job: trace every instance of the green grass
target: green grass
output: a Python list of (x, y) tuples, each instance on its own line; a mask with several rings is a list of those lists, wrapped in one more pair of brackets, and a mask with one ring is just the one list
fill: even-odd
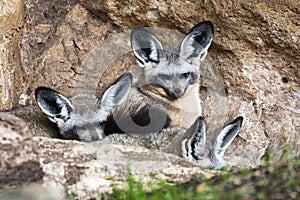
[(135, 180), (129, 175), (127, 175), (127, 185), (125, 189), (120, 189), (114, 188), (113, 194), (101, 199), (132, 200), (180, 200), (184, 199), (191, 200), (207, 200), (211, 199), (216, 200), (220, 199), (224, 200), (253, 199), (300, 199), (300, 158), (293, 158), (289, 153), (288, 145), (286, 146), (281, 157), (281, 161), (278, 163), (272, 163), (272, 154), (269, 150), (264, 158), (262, 166), (255, 170), (247, 169), (241, 169), (237, 171), (229, 171), (225, 169), (218, 175), (210, 179), (200, 179), (195, 177), (189, 183), (175, 185), (165, 182), (143, 184), (141, 180)]
[[(177, 200), (185, 199), (189, 200), (224, 199), (242, 199), (242, 197), (239, 193), (231, 192), (222, 193), (219, 188), (219, 186), (214, 186), (210, 179), (200, 180), (195, 178), (193, 181), (188, 184), (177, 185), (173, 185), (162, 181), (158, 183), (148, 183), (146, 187), (147, 191), (141, 180), (137, 181), (133, 179), (129, 174), (127, 177), (127, 188), (122, 190), (115, 188), (114, 192), (110, 199), (123, 200)], [(231, 178), (225, 173), (223, 179), (229, 180)]]

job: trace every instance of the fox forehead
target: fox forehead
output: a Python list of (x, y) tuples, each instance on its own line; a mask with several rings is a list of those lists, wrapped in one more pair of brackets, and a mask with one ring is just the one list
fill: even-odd
[(90, 124), (94, 122), (101, 122), (107, 119), (105, 117), (107, 113), (102, 109), (101, 110), (101, 106), (97, 97), (93, 95), (81, 94), (79, 94), (74, 96), (70, 99), (73, 105), (73, 110), (70, 114), (70, 118), (68, 123), (72, 123), (75, 125), (82, 126), (86, 124)]
[(86, 110), (86, 112), (84, 113), (73, 112), (68, 120), (64, 122), (58, 122), (57, 124), (60, 131), (63, 136), (68, 137), (67, 135), (70, 134), (76, 137), (76, 136), (80, 138), (80, 140), (89, 141), (101, 139), (103, 136), (103, 127), (102, 123), (106, 121), (106, 118), (101, 111), (97, 112), (95, 112), (91, 110)]
[(186, 61), (178, 54), (172, 51), (163, 51), (162, 55), (161, 53), (161, 58), (159, 63), (158, 63), (157, 67), (153, 68), (152, 72), (171, 74), (180, 74), (188, 72), (192, 72), (196, 73), (200, 72), (195, 67)]
[(98, 110), (100, 111), (95, 111), (87, 109), (86, 110), (85, 112), (76, 112), (76, 110), (72, 113), (71, 114), (70, 118), (69, 123), (73, 123), (75, 126), (75, 124), (79, 126), (83, 126), (86, 124), (90, 124), (98, 122), (102, 122), (106, 120), (105, 113), (101, 113), (105, 111)]
[(79, 111), (84, 110), (84, 112), (88, 110), (95, 110), (99, 108), (99, 100), (95, 95), (85, 94), (80, 94), (82, 93), (74, 95), (71, 99), (70, 99), (75, 110), (77, 110), (77, 112), (81, 112)]

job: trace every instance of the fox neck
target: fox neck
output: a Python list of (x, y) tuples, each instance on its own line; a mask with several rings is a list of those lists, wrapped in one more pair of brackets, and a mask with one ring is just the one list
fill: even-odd
[(168, 102), (170, 105), (170, 102), (177, 102), (178, 100), (177, 98), (173, 98), (167, 95), (165, 91), (160, 87), (158, 87), (154, 85), (147, 85), (145, 86), (144, 87), (144, 88), (152, 93), (159, 99), (163, 100), (164, 102)]
[(143, 92), (148, 93), (150, 97), (151, 96), (161, 101), (165, 104), (172, 108), (171, 110), (167, 109), (167, 111), (171, 119), (170, 127), (179, 127), (187, 128), (191, 126), (198, 116), (201, 116), (202, 112), (200, 102), (199, 91), (199, 87), (200, 87), (199, 83), (195, 83), (195, 84), (189, 86), (186, 91), (185, 95), (177, 99), (172, 98), (168, 96), (162, 88), (156, 87), (152, 85), (147, 85), (141, 88)]
[(178, 100), (182, 108), (182, 124), (181, 126), (185, 128), (188, 128), (193, 124), (197, 117), (201, 116), (202, 115), (202, 111), (200, 101), (199, 90), (200, 86), (199, 83), (195, 83), (188, 88), (185, 95), (179, 99)]

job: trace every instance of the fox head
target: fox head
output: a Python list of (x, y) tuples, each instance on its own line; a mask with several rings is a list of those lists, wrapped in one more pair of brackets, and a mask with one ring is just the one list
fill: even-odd
[(47, 115), (49, 119), (57, 125), (62, 136), (67, 139), (75, 139), (83, 141), (93, 141), (102, 139), (104, 136), (104, 128), (107, 118), (116, 107), (123, 103), (127, 96), (131, 87), (132, 81), (132, 75), (128, 73), (119, 78), (117, 82), (109, 87), (104, 94), (101, 100), (98, 99), (94, 96), (79, 94), (69, 99), (53, 90), (45, 87), (40, 87), (36, 89), (35, 96), (37, 103), (41, 110)]
[(144, 28), (138, 28), (133, 30), (131, 34), (131, 45), (134, 53), (137, 59), (138, 64), (143, 68), (145, 83), (162, 89), (166, 94), (166, 95), (172, 99), (181, 98), (185, 93), (189, 86), (199, 81), (200, 74), (199, 70), (200, 64), (205, 58), (207, 54), (207, 51), (211, 43), (213, 35), (213, 24), (209, 21), (203, 21), (194, 26), (190, 31), (182, 42), (179, 54), (169, 50), (164, 50), (162, 45), (156, 37)]
[(202, 117), (198, 117), (195, 121), (193, 125), (182, 135), (178, 136), (172, 141), (168, 150), (169, 153), (173, 153), (182, 156), (191, 162), (205, 168), (215, 169), (219, 169), (226, 166), (226, 162), (223, 157), (225, 152), (231, 143), (237, 135), (242, 125), (243, 117), (240, 116), (225, 126), (218, 135), (214, 142), (206, 141), (206, 129), (204, 120)]

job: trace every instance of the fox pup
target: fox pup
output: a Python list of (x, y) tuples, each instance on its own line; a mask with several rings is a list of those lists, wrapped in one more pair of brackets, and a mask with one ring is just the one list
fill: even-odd
[(98, 99), (94, 96), (86, 94), (77, 94), (69, 99), (53, 90), (45, 87), (40, 87), (35, 90), (35, 97), (39, 108), (47, 115), (50, 120), (56, 124), (62, 137), (68, 139), (75, 139), (88, 142), (103, 139), (105, 136), (104, 129), (107, 118), (113, 110), (124, 102), (130, 90), (132, 83), (132, 75), (128, 73), (120, 77), (118, 81), (110, 86), (106, 91), (101, 99)]
[(197, 118), (189, 129), (177, 128), (171, 128), (163, 129), (162, 131), (150, 134), (143, 135), (129, 134), (113, 134), (106, 137), (99, 143), (111, 144), (109, 143), (128, 145), (132, 145), (143, 146), (152, 149), (174, 154), (180, 156), (197, 165), (206, 168), (215, 169), (219, 169), (228, 165), (224, 159), (224, 153), (237, 135), (242, 125), (243, 117), (240, 116), (225, 126), (213, 141), (207, 140), (206, 137), (206, 128), (204, 120), (201, 116)]
[(156, 149), (161, 151), (178, 155), (183, 157), (189, 161), (205, 168), (219, 169), (227, 165), (223, 158), (225, 151), (237, 135), (242, 125), (243, 118), (239, 117), (224, 127), (217, 137), (214, 142), (206, 140), (206, 132), (204, 119), (200, 116), (195, 120), (191, 127), (187, 129), (181, 128), (168, 128), (161, 131), (143, 135), (131, 134), (113, 134), (106, 136), (104, 132), (109, 114), (126, 99), (130, 89), (132, 81), (132, 74), (125, 74), (114, 84), (108, 88), (100, 101), (93, 96), (87, 96), (80, 94), (69, 99), (51, 89), (43, 87), (37, 88), (35, 96), (39, 107), (48, 117), (52, 122), (56, 123), (62, 137), (69, 139), (75, 139), (86, 142), (95, 141), (102, 143), (110, 143), (130, 145), (137, 145), (146, 147), (152, 149)]
[[(132, 74), (125, 74), (115, 83), (108, 88), (100, 100), (95, 97), (82, 94), (78, 94), (69, 99), (51, 89), (44, 87), (37, 88), (35, 94), (36, 100), (41, 110), (47, 115), (50, 120), (56, 124), (62, 137), (69, 139), (75, 139), (86, 142), (95, 141), (100, 141), (100, 143), (113, 143), (131, 145), (138, 145), (153, 149), (157, 149), (161, 151), (178, 155), (183, 157), (189, 161), (202, 167), (214, 169), (219, 169), (227, 165), (223, 158), (225, 151), (238, 133), (242, 125), (243, 118), (239, 117), (224, 127), (213, 143), (206, 140), (206, 136), (205, 123), (203, 117), (198, 117), (194, 122), (191, 127), (187, 129), (181, 128), (168, 128), (161, 131), (143, 135), (131, 134), (114, 134), (106, 136), (105, 131), (107, 124), (107, 120), (111, 112), (125, 101), (131, 88), (132, 80)], [(146, 107), (133, 116), (133, 119), (140, 120), (143, 116), (145, 111), (149, 112)], [(159, 109), (155, 112), (161, 112)]]
[[(119, 128), (125, 132), (149, 132), (158, 131), (165, 127), (176, 127), (180, 126), (187, 128), (191, 126), (197, 117), (202, 115), (199, 93), (200, 65), (205, 58), (213, 37), (213, 24), (209, 21), (204, 21), (199, 23), (192, 28), (184, 39), (181, 44), (179, 53), (164, 48), (160, 42), (154, 35), (144, 28), (138, 28), (133, 30), (131, 34), (131, 45), (139, 66), (136, 70), (132, 72), (134, 77), (133, 86), (129, 94), (128, 100), (114, 112), (114, 125), (118, 124)], [(151, 124), (140, 126), (133, 120), (128, 119), (124, 121), (124, 117), (136, 115), (140, 110), (144, 114), (148, 112), (153, 115), (145, 121), (151, 121)], [(118, 132), (117, 129), (112, 132)], [(156, 120), (156, 123), (152, 122)]]

